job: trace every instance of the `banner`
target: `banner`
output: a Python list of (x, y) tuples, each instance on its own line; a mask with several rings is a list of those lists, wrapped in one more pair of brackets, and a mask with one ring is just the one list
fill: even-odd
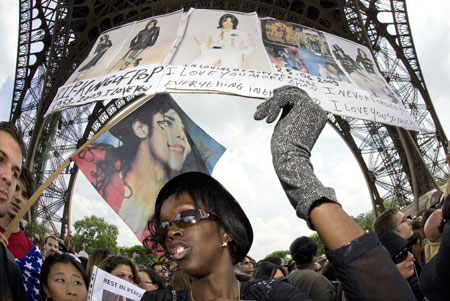
[(99, 193), (111, 207), (124, 221), (141, 241), (147, 236), (144, 230), (149, 217), (153, 214), (157, 195), (164, 184), (169, 180), (179, 174), (191, 171), (199, 171), (210, 174), (215, 164), (224, 152), (225, 148), (208, 135), (188, 117), (168, 94), (158, 94), (116, 124), (107, 132), (77, 154), (72, 159)]
[(87, 300), (92, 301), (116, 301), (120, 300), (124, 301), (141, 300), (141, 299), (145, 292), (143, 289), (111, 274), (101, 269), (94, 265), (89, 286), (88, 296)]
[(94, 101), (105, 100), (126, 96), (149, 95), (156, 93), (218, 93), (265, 99), (271, 97), (273, 89), (286, 85), (293, 85), (303, 89), (327, 111), (334, 114), (384, 123), (410, 130), (418, 130), (418, 125), (378, 71), (369, 49), (351, 41), (294, 23), (267, 18), (258, 19), (256, 13), (247, 13), (201, 9), (192, 9), (183, 15), (181, 11), (167, 15), (154, 17), (113, 29), (101, 34), (96, 44), (87, 58), (58, 92), (46, 114)]

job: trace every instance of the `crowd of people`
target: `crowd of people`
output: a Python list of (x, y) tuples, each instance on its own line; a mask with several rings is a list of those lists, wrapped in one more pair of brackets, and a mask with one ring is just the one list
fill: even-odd
[[(268, 257), (257, 262), (248, 255), (253, 239), (252, 226), (237, 200), (219, 182), (209, 175), (201, 172), (188, 172), (178, 175), (163, 186), (156, 199), (155, 212), (146, 225), (150, 234), (144, 241), (144, 245), (161, 256), (152, 266), (137, 265), (132, 258), (114, 255), (109, 250), (99, 249), (89, 254), (82, 250), (74, 251), (69, 238), (64, 241), (51, 234), (43, 239), (36, 233), (29, 239), (18, 225), (8, 239), (0, 234), (0, 300), (86, 300), (91, 274), (95, 266), (145, 290), (142, 300), (366, 300), (450, 300), (450, 185), (448, 185), (439, 202), (416, 218), (407, 217), (398, 209), (388, 209), (376, 218), (371, 231), (365, 232), (341, 207), (332, 188), (324, 187), (314, 174), (310, 158), (311, 151), (327, 120), (326, 114), (303, 90), (293, 87), (283, 87), (275, 90), (272, 98), (258, 106), (254, 119), (273, 122), (283, 109), (282, 115), (275, 127), (271, 143), (274, 167), (283, 188), (298, 216), (306, 221), (310, 228), (316, 230), (326, 247), (325, 255), (317, 256), (317, 245), (310, 237), (300, 236), (292, 242), (289, 248), (291, 259), (287, 261), (277, 257)], [(1, 122), (0, 130), (0, 232), (5, 230), (34, 192), (34, 181), (32, 173), (22, 165), (24, 147), (21, 137), (12, 124)], [(446, 160), (450, 167), (450, 155)]]

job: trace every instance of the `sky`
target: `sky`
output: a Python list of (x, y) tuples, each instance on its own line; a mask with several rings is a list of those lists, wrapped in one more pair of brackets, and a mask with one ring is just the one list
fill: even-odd
[[(204, 130), (228, 149), (214, 168), (213, 174), (234, 196), (238, 200), (251, 221), (254, 233), (254, 241), (249, 254), (257, 260), (276, 250), (287, 250), (291, 242), (299, 236), (312, 234), (305, 222), (296, 217), (295, 212), (284, 193), (272, 167), (269, 143), (274, 126), (261, 121), (254, 121), (252, 116), (260, 100), (232, 97), (225, 97), (216, 95), (203, 97), (189, 95), (181, 97), (175, 94), (175, 99), (185, 112)], [(433, 1), (434, 6), (423, 5), (424, 1), (410, 0), (406, 4), (413, 38), (419, 61), (430, 95), (444, 129), (449, 137), (450, 119), (446, 116), (450, 110), (449, 78), (447, 72), (450, 68), (450, 40), (448, 36), (450, 29), (450, 1)], [(344, 142), (331, 127), (326, 126), (319, 139), (312, 153), (312, 161), (317, 175), (326, 186), (334, 187), (339, 201), (347, 212), (354, 216), (371, 210), (370, 196), (363, 176), (356, 161)], [(9, 119), (17, 51), (18, 0), (2, 0), (0, 4), (0, 82), (0, 121)], [(139, 243), (135, 236), (91, 186), (83, 175), (79, 172), (72, 202), (72, 222), (94, 214), (119, 228), (118, 246), (131, 246)]]

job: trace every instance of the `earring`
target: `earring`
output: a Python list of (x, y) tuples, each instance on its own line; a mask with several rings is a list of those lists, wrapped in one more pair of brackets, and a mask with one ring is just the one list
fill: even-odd
[(222, 243), (222, 247), (227, 247), (228, 243), (229, 242), (225, 241)]

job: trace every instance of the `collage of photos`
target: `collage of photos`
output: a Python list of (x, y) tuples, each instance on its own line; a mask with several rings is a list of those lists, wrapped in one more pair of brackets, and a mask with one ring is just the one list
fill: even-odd
[(152, 17), (115, 28), (105, 32), (100, 35), (88, 56), (67, 81), (66, 85), (76, 81), (91, 78), (142, 65), (153, 64), (161, 64), (168, 63), (171, 58), (171, 52), (178, 37), (179, 27), (172, 24), (180, 24), (182, 14), (182, 10), (170, 14)]
[(377, 70), (368, 50), (360, 45), (355, 45), (351, 42), (317, 30), (289, 22), (266, 18), (258, 19), (257, 13), (247, 13), (202, 9), (190, 9), (185, 16), (182, 10), (167, 15), (157, 16), (115, 28), (101, 34), (88, 56), (69, 79), (66, 84), (115, 72), (143, 65), (156, 64), (167, 64), (176, 65), (193, 64), (266, 71), (270, 72), (275, 70), (273, 65), (309, 74), (324, 79), (355, 84), (375, 97), (386, 97), (394, 103), (400, 103)]
[(382, 76), (377, 72), (377, 68), (374, 62), (370, 56), (370, 51), (360, 45), (337, 37), (332, 35), (327, 35), (327, 38), (331, 46), (332, 51), (336, 61), (339, 63), (352, 80), (355, 83), (362, 89), (369, 91), (372, 96), (390, 99), (392, 103), (399, 104), (399, 100), (391, 90), (389, 86)]
[[(296, 71), (314, 76), (319, 84), (331, 83), (335, 86), (342, 84), (349, 84), (348, 89), (357, 90), (370, 97), (381, 98), (396, 104), (400, 103), (378, 70), (369, 50), (363, 46), (324, 32), (297, 24), (270, 18), (258, 18), (257, 12), (249, 13), (191, 8), (187, 13), (182, 10), (169, 14), (149, 18), (121, 26), (102, 33), (88, 56), (66, 83), (66, 86), (77, 81), (94, 78), (141, 66), (146, 69), (151, 64), (176, 66), (189, 65), (193, 68), (201, 68), (201, 66), (235, 68), (268, 72), (275, 72), (278, 67)], [(160, 82), (156, 79), (153, 85), (157, 86)], [(212, 90), (216, 92), (225, 92), (219, 89)]]
[(336, 62), (333, 57), (326, 39), (322, 32), (293, 23), (266, 18), (261, 20), (261, 25), (263, 41), (272, 63), (278, 66), (310, 74), (319, 77), (344, 82), (350, 83), (350, 81)]
[(201, 9), (192, 9), (188, 12), (189, 18), (183, 38), (171, 63), (172, 65), (191, 64), (197, 64), (246, 69), (268, 71), (272, 71), (271, 64), (260, 37), (261, 33), (259, 26), (259, 20), (256, 13), (246, 13)]

